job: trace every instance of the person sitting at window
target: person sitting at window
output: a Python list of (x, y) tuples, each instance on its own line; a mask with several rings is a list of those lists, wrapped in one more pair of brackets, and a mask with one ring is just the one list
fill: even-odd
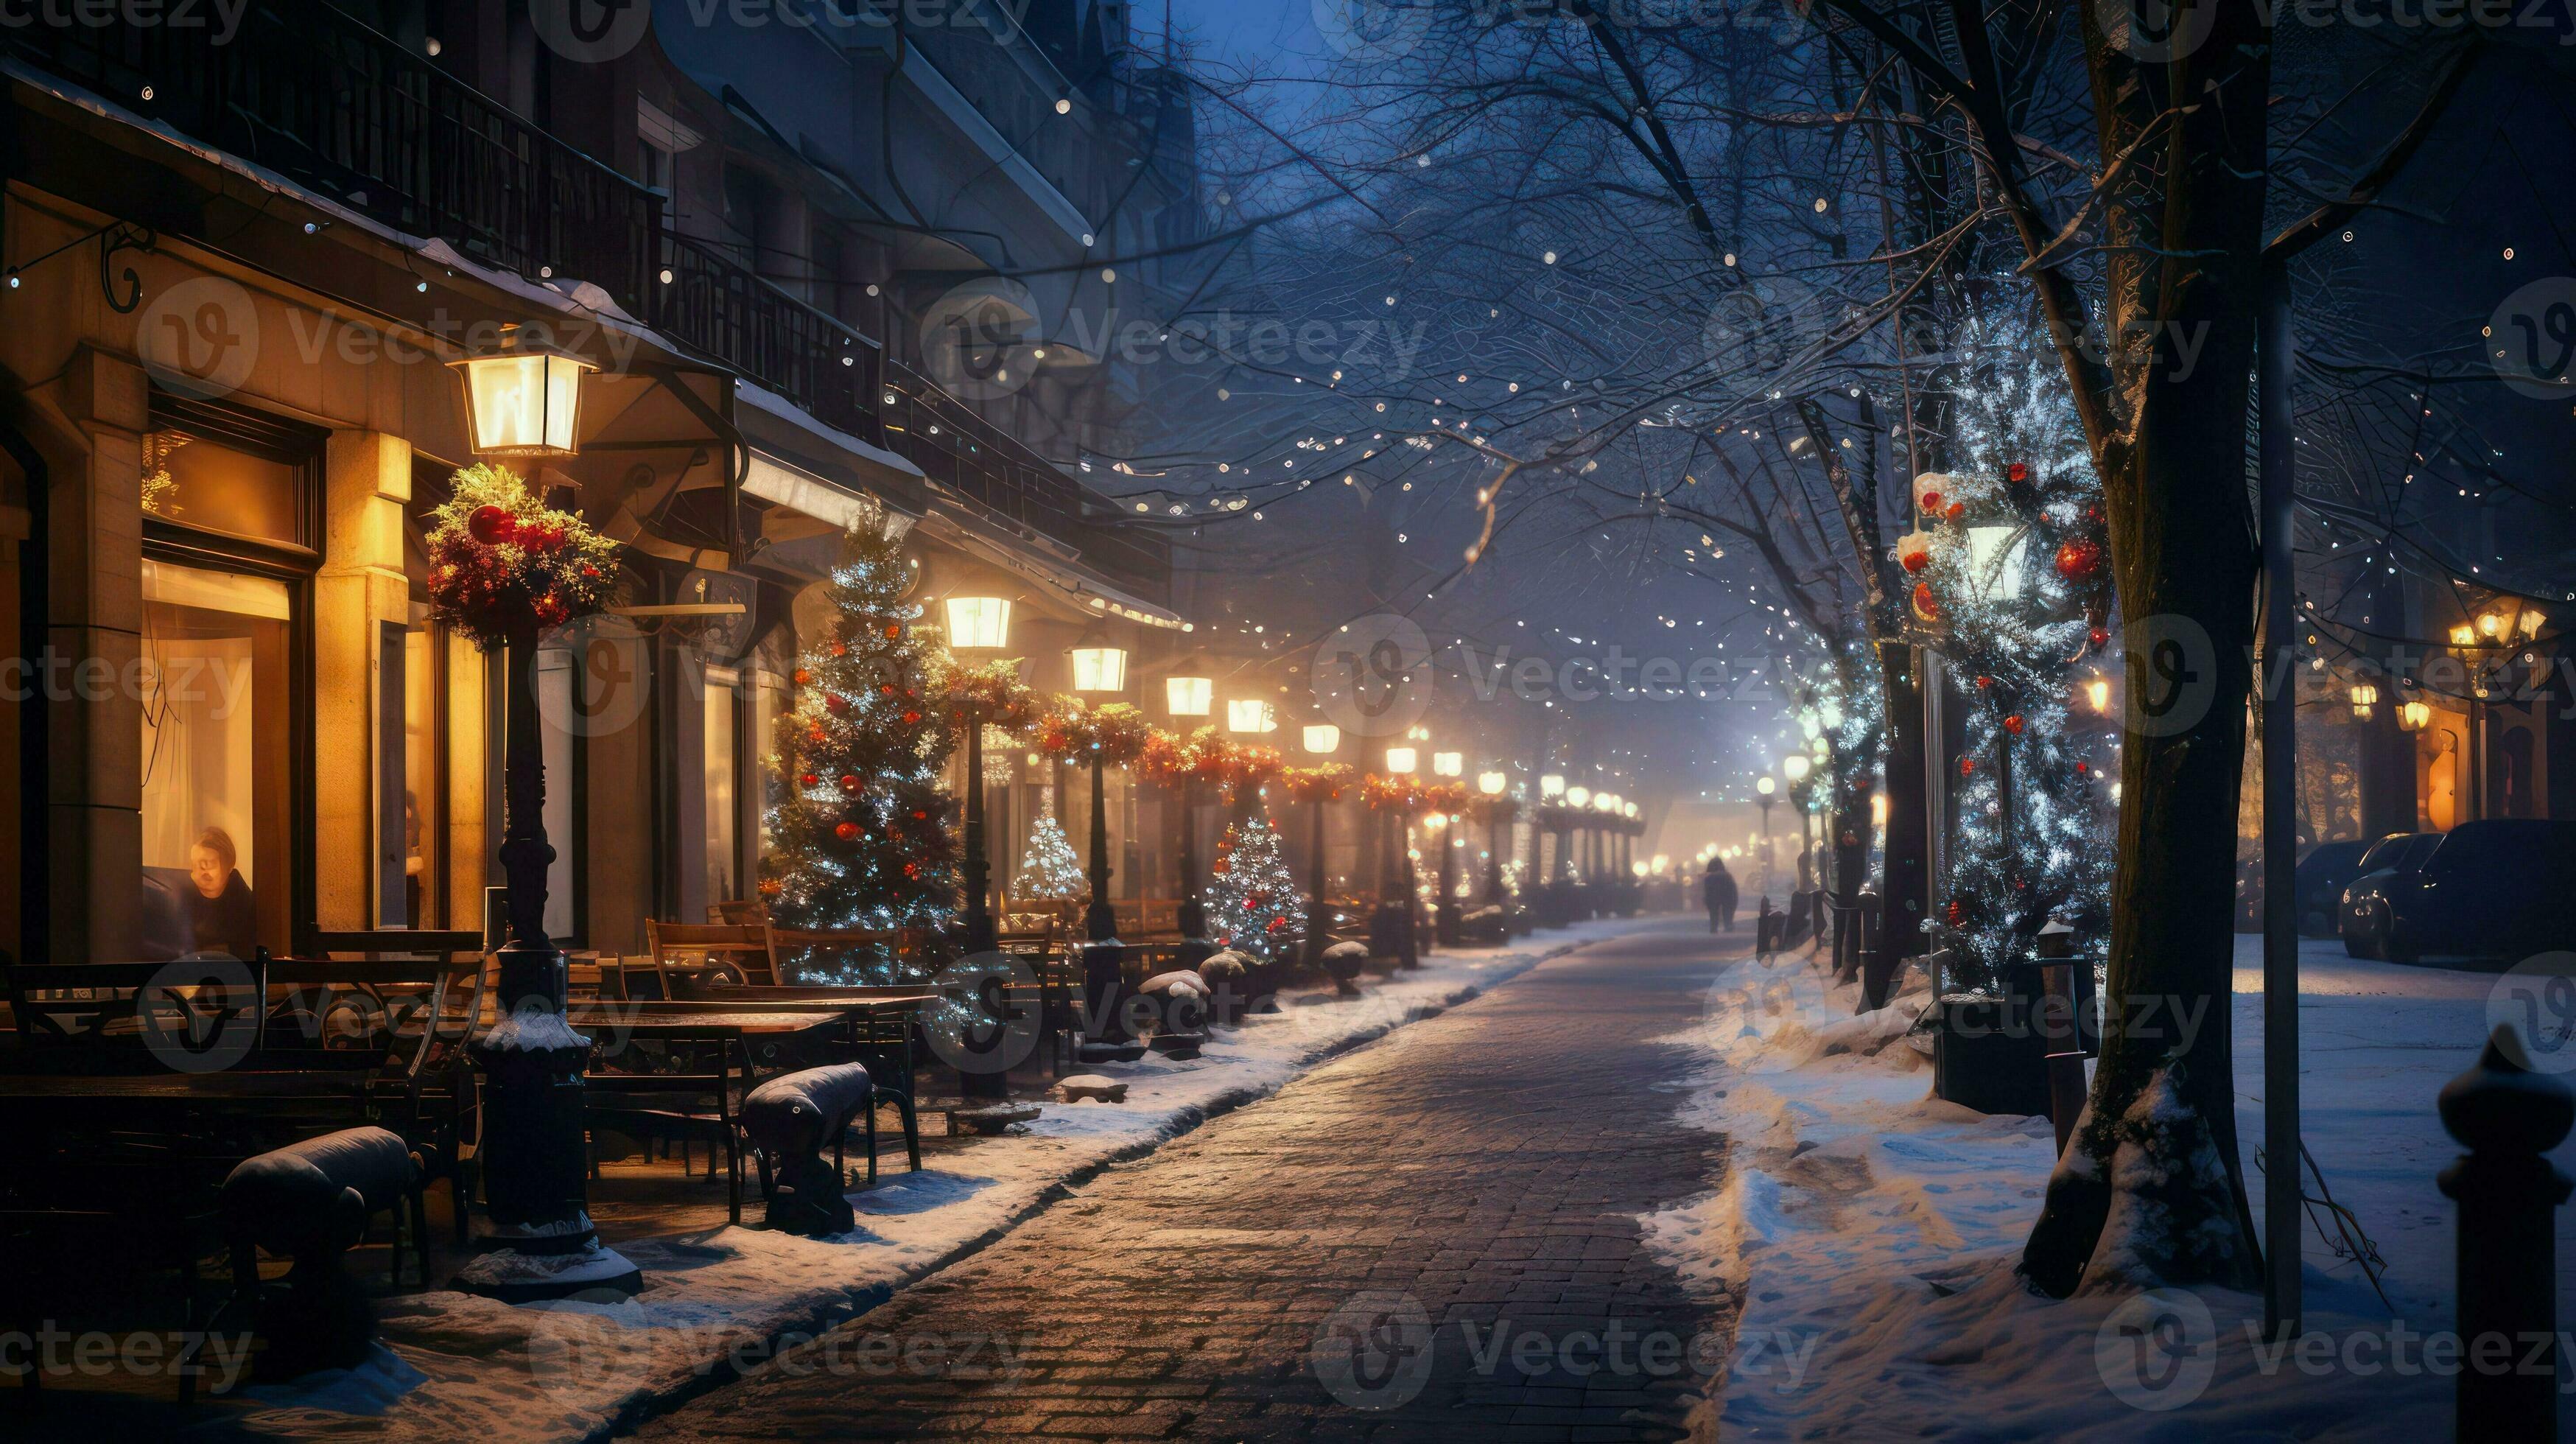
[(206, 827), (190, 849), (189, 877), (195, 895), (186, 900), (192, 952), (218, 952), (245, 959), (252, 957), (257, 939), (252, 890), (237, 869), (238, 853), (232, 838), (220, 828)]

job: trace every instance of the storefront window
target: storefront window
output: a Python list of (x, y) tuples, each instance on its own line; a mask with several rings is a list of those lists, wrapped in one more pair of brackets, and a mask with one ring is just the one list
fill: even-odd
[(256, 945), (286, 952), (290, 928), (289, 641), (292, 610), (288, 585), (269, 578), (148, 560), (143, 562), (142, 861), (141, 933), (147, 958), (168, 958), (199, 951), (246, 956)]
[[(304, 462), (263, 455), (208, 440), (181, 424), (156, 428), (143, 439), (142, 508), (161, 519), (233, 536), (308, 546), (309, 466)], [(172, 402), (156, 407), (157, 414), (181, 403)]]

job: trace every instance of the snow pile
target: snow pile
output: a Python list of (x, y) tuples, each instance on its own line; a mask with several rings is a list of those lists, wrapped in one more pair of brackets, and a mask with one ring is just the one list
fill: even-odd
[[(1561, 952), (1653, 921), (1597, 920), (1500, 948), (1446, 950), (1348, 1000), (1299, 994), (1283, 1012), (1212, 1034), (1200, 1058), (1180, 1063), (1154, 1056), (1097, 1069), (1132, 1084), (1124, 1105), (1051, 1103), (1026, 1134), (980, 1142), (918, 1174), (905, 1172), (898, 1138), (876, 1188), (850, 1195), (860, 1221), (856, 1232), (823, 1241), (733, 1226), (693, 1235), (613, 1241), (647, 1278), (638, 1297), (515, 1307), (443, 1290), (378, 1301), (385, 1347), (367, 1368), (256, 1389), (250, 1409), (226, 1417), (227, 1426), (274, 1438), (317, 1438), (361, 1430), (374, 1440), (578, 1439), (602, 1436), (651, 1405), (765, 1360), (775, 1345), (844, 1321), (880, 1303), (896, 1289), (987, 1243), (1104, 1167), (1141, 1154), (1229, 1108), (1269, 1094), (1321, 1060), (1468, 998)], [(745, 1214), (757, 1217), (756, 1189)]]
[[(1742, 1299), (1739, 1339), (1763, 1338), (1796, 1366), (1737, 1371), (1723, 1386), (1723, 1428), (1729, 1436), (2015, 1438), (2257, 1436), (2431, 1438), (2449, 1435), (2457, 1343), (2452, 1337), (2452, 1212), (2434, 1177), (2457, 1153), (2433, 1111), (2438, 1088), (2474, 1060), (2485, 1035), (2491, 976), (2354, 961), (2330, 943), (2302, 950), (2303, 1114), (2307, 1142), (2338, 1202), (2354, 1211), (2386, 1262), (2383, 1305), (2356, 1263), (2306, 1231), (2307, 1336), (2285, 1350), (2260, 1342), (2260, 1297), (2221, 1289), (2112, 1293), (2056, 1302), (2029, 1292), (2012, 1272), (2056, 1159), (2046, 1119), (1983, 1116), (1930, 1098), (1930, 1061), (1903, 1037), (1927, 999), (1918, 988), (1882, 1012), (1854, 1017), (1855, 989), (1829, 987), (1819, 964), (1801, 956), (1733, 965), (1709, 990), (1701, 1020), (1677, 1038), (1708, 1058), (1684, 1119), (1729, 1138), (1731, 1166), (1718, 1192), (1644, 1220), (1650, 1243), (1692, 1282)], [(2243, 939), (2235, 988), (2235, 1087), (2249, 1170), (2261, 1135), (2259, 940)], [(2561, 1297), (2576, 1280), (2576, 1211), (2560, 1210)], [(2557, 1154), (2560, 1168), (2576, 1170), (2574, 1142)]]

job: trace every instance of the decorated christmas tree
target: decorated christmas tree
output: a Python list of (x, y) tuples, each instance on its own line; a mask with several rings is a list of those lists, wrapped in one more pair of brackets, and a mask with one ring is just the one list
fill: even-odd
[(1010, 884), (1010, 896), (1014, 907), (1026, 908), (1036, 905), (1064, 905), (1087, 899), (1089, 888), (1087, 877), (1050, 804), (1032, 824), (1028, 845)]
[(2038, 931), (2053, 918), (2073, 928), (2076, 957), (2098, 959), (2106, 947), (2116, 827), (2108, 783), (2116, 773), (2109, 719), (2087, 716), (2075, 698), (2107, 668), (2109, 587), (2100, 486), (2061, 371), (2034, 325), (2018, 318), (1979, 317), (1969, 326), (1953, 385), (1952, 472), (1917, 478), (1918, 531), (1899, 541), (1899, 561), (1914, 578), (1913, 604), (1969, 698), (1953, 796), (1958, 828), (1942, 896), (1926, 926), (1939, 945), (1953, 950), (1962, 981), (1995, 987), (2003, 966), (2032, 956)]
[(1257, 816), (1230, 826), (1217, 848), (1205, 894), (1209, 936), (1220, 945), (1270, 962), (1293, 957), (1305, 934), (1301, 900), (1281, 849), (1278, 833), (1266, 818)]
[(798, 929), (879, 929), (940, 924), (955, 905), (958, 892), (951, 800), (942, 790), (942, 772), (957, 739), (937, 692), (940, 654), (936, 629), (919, 624), (921, 608), (907, 599), (917, 574), (885, 532), (862, 525), (849, 533), (830, 581), (833, 623), (798, 659), (794, 710), (780, 718), (775, 741), (780, 770), (769, 779), (769, 830), (774, 842), (759, 885), (775, 920)]

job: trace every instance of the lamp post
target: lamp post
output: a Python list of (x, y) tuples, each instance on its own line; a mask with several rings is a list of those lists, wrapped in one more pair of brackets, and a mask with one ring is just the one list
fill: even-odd
[[(990, 880), (985, 834), (981, 710), (968, 707), (965, 815), (963, 846), (965, 910), (959, 946), (970, 957), (992, 952), (996, 946), (995, 929), (989, 906)], [(1003, 597), (951, 596), (944, 601), (951, 654), (997, 653), (1008, 645), (1011, 602)]]
[[(599, 1289), (630, 1295), (642, 1287), (640, 1269), (599, 1242), (586, 1206), (584, 1073), (591, 1041), (565, 1023), (568, 963), (545, 929), (548, 870), (556, 855), (543, 827), (544, 761), (536, 693), (539, 632), (533, 616), (522, 610), (504, 636), (507, 676), (504, 773), (505, 833), (497, 854), (506, 880), (508, 939), (498, 950), (498, 1022), (475, 1039), (469, 1052), (483, 1076), (484, 1118), (480, 1156), (489, 1220), (482, 1254), (459, 1271), (458, 1287), (513, 1303), (558, 1298)], [(577, 452), (580, 379), (589, 362), (521, 345), (516, 328), (508, 328), (496, 351), (454, 363), (464, 388), (469, 432), (478, 453), (507, 456), (563, 456)]]
[[(1463, 812), (1446, 813), (1442, 831), (1437, 871), (1439, 895), (1434, 907), (1434, 937), (1438, 946), (1455, 948), (1460, 943), (1462, 920), (1456, 894), (1456, 852), (1462, 841)], [(1455, 779), (1464, 776), (1464, 756), (1458, 751), (1439, 751), (1432, 755), (1433, 772), (1439, 777)]]
[(1774, 859), (1770, 823), (1770, 815), (1778, 785), (1773, 775), (1765, 774), (1756, 781), (1757, 798), (1760, 809), (1763, 849), (1760, 890), (1766, 896)]
[[(1380, 899), (1372, 924), (1372, 951), (1398, 958), (1400, 966), (1418, 966), (1418, 948), (1413, 929), (1413, 870), (1404, 811), (1392, 808), (1382, 827), (1390, 840), (1384, 863)], [(1412, 745), (1389, 747), (1385, 754), (1386, 769), (1391, 776), (1409, 778), (1418, 770), (1418, 751)]]
[[(1547, 825), (1545, 831), (1555, 837), (1556, 844), (1538, 895), (1547, 912), (1546, 924), (1560, 927), (1570, 916), (1567, 894), (1567, 877), (1569, 870), (1569, 838), (1566, 832), (1563, 798), (1567, 783), (1562, 774), (1542, 774), (1539, 780), (1540, 804), (1536, 820)], [(1543, 845), (1534, 829), (1534, 848), (1543, 850)]]
[(1105, 802), (1105, 756), (1098, 740), (1091, 744), (1089, 899), (1085, 915), (1086, 943), (1082, 952), (1084, 1003), (1089, 1016), (1084, 1027), (1085, 1040), (1076, 1054), (1085, 1063), (1133, 1060), (1142, 1056), (1145, 1047), (1128, 1034), (1122, 1014), (1126, 998), (1123, 971), (1123, 948), (1116, 938), (1116, 918), (1109, 892), (1110, 877)]
[[(1178, 787), (1180, 820), (1178, 832), (1181, 897), (1177, 909), (1177, 926), (1184, 940), (1204, 940), (1206, 928), (1195, 847), (1196, 783), (1185, 776)], [(1167, 710), (1175, 719), (1193, 719), (1209, 717), (1213, 704), (1213, 679), (1193, 673), (1168, 677), (1165, 682)]]
[(1790, 753), (1780, 758), (1779, 771), (1789, 784), (1792, 800), (1797, 804), (1799, 828), (1798, 882), (1800, 892), (1808, 891), (1814, 884), (1812, 880), (1813, 855), (1809, 832), (1809, 818), (1812, 811), (1812, 796), (1807, 785), (1811, 770), (1811, 760), (1806, 753)]
[(1495, 770), (1480, 773), (1477, 779), (1478, 792), (1485, 797), (1488, 817), (1488, 854), (1484, 893), (1487, 904), (1507, 907), (1504, 879), (1510, 835), (1511, 801), (1503, 795), (1508, 784), (1508, 777), (1503, 771)]
[[(1326, 944), (1328, 916), (1326, 862), (1327, 848), (1325, 798), (1319, 790), (1310, 801), (1310, 881), (1305, 956), (1310, 965), (1319, 960)], [(1339, 750), (1341, 729), (1331, 724), (1308, 724), (1302, 730), (1303, 751), (1312, 756), (1327, 757)]]

